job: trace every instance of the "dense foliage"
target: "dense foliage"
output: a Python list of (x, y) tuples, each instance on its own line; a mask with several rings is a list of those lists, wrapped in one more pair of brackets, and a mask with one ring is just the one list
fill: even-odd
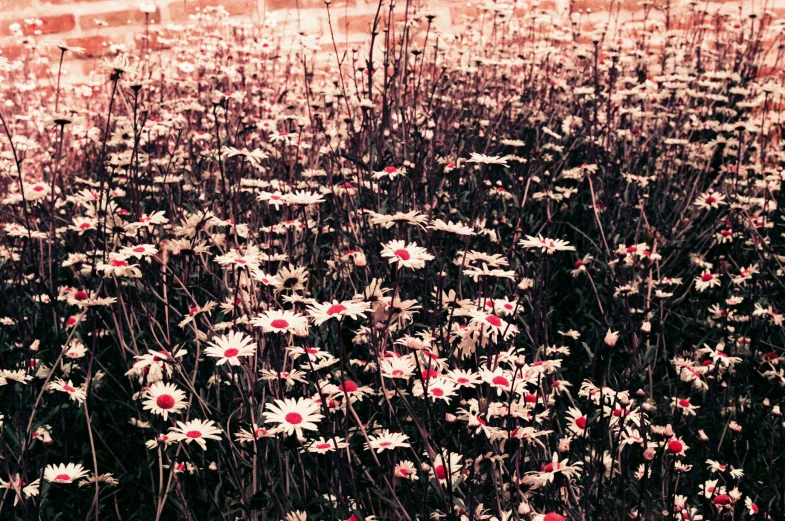
[[(692, 3), (682, 11), (646, 4), (637, 24), (590, 25), (584, 14), (561, 20), (529, 6), (490, 2), (464, 31), (440, 35), (428, 10), (382, 2), (367, 44), (344, 50), (339, 38), (314, 36), (230, 19), (220, 10), (207, 10), (187, 28), (170, 28), (169, 52), (142, 47), (106, 60), (102, 83), (76, 86), (61, 84), (60, 69), (78, 50), (29, 37), (24, 57), (0, 63), (3, 77), (0, 232), (0, 411), (3, 415), (0, 467), (2, 519), (187, 519), (475, 520), (776, 519), (784, 515), (782, 397), (785, 384), (783, 320), (783, 88), (778, 71), (785, 27), (764, 11), (717, 16)], [(51, 66), (48, 81), (31, 71), (43, 61)]]

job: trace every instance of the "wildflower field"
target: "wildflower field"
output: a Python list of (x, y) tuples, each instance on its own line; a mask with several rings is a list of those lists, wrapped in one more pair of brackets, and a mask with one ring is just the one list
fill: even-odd
[(426, 6), (384, 0), (363, 44), (347, 48), (332, 34), (314, 36), (231, 18), (219, 9), (207, 9), (188, 26), (171, 29), (167, 52), (142, 47), (105, 59), (101, 82), (91, 85), (65, 84), (59, 72), (80, 50), (32, 37), (23, 57), (0, 61), (0, 283), (0, 520), (207, 520), (469, 521), (776, 520), (785, 517), (785, 431), (781, 410), (785, 385), (783, 180), (785, 176), (783, 60), (785, 23), (763, 8), (718, 15), (699, 4), (645, 6), (636, 23), (591, 22), (580, 12), (562, 17), (521, 2), (489, 2), (462, 31), (439, 33)]

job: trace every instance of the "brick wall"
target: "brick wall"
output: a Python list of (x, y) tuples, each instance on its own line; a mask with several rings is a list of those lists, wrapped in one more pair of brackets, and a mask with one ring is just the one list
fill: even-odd
[[(76, 77), (86, 74), (96, 66), (96, 58), (111, 54), (119, 48), (129, 48), (146, 33), (150, 34), (151, 45), (156, 46), (158, 32), (165, 32), (166, 24), (186, 24), (190, 17), (209, 6), (223, 6), (231, 15), (261, 21), (273, 17), (279, 24), (285, 24), (293, 30), (324, 35), (329, 34), (324, 0), (0, 0), (0, 52), (8, 58), (14, 58), (24, 51), (22, 34), (29, 39), (45, 38), (53, 42), (84, 48), (83, 60), (68, 64), (79, 69), (69, 71)], [(331, 0), (332, 26), (338, 40), (344, 43), (361, 41), (367, 36), (378, 0)], [(435, 16), (435, 29), (445, 32), (456, 30), (465, 22), (480, 13), (483, 0), (410, 0), (425, 5)], [(598, 0), (533, 0), (529, 3), (548, 11), (565, 10), (572, 1), (574, 10), (591, 11), (599, 21), (610, 5), (620, 6), (624, 17), (632, 17), (641, 10), (640, 0)], [(727, 4), (712, 0), (713, 8), (738, 13), (738, 3), (730, 0)], [(785, 8), (785, 0), (774, 0), (774, 7)], [(406, 0), (398, 0), (397, 12), (402, 12)], [(148, 5), (147, 14), (140, 7), (143, 3)], [(780, 14), (785, 14), (785, 9), (773, 9)]]

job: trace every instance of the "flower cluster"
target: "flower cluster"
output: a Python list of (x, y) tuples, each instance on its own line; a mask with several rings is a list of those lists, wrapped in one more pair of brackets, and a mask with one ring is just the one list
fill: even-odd
[(352, 48), (297, 32), (269, 17), (261, 26), (228, 17), (222, 9), (204, 9), (188, 27), (171, 27), (163, 54), (146, 45), (105, 60), (106, 75), (93, 84), (40, 88), (33, 64), (67, 62), (72, 49), (27, 39), (28, 53), (11, 62), (2, 58), (0, 270), (4, 297), (0, 303), (0, 513), (10, 519), (86, 518), (191, 519), (485, 520), (510, 521), (781, 519), (785, 512), (782, 472), (784, 366), (785, 240), (783, 210), (785, 92), (779, 71), (785, 32), (772, 13), (644, 4), (644, 19), (608, 27), (588, 12), (555, 15), (526, 2), (486, 1), (463, 33), (439, 33), (432, 13), (411, 3), (382, 2), (368, 43)]

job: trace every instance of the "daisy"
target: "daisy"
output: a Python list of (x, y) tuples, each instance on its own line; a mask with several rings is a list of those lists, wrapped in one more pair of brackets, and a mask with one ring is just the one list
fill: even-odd
[(227, 335), (223, 335), (214, 338), (212, 342), (205, 348), (205, 355), (220, 359), (215, 364), (220, 365), (228, 362), (231, 366), (240, 366), (240, 361), (239, 357), (248, 357), (253, 356), (256, 352), (256, 347), (253, 338), (241, 332), (230, 331)]
[(120, 482), (110, 473), (106, 473), (101, 475), (95, 476), (95, 475), (87, 477), (79, 481), (78, 485), (81, 487), (97, 483), (104, 483), (111, 486), (117, 486)]
[(669, 453), (676, 456), (686, 456), (686, 452), (689, 448), (683, 440), (674, 436), (666, 442), (666, 448)]
[(461, 454), (449, 453), (446, 459), (440, 454), (434, 459), (430, 469), (430, 473), (431, 477), (437, 479), (441, 484), (445, 484), (449, 479), (454, 485), (459, 478), (460, 480), (461, 470), (463, 467), (461, 461), (463, 457)]
[(404, 267), (414, 269), (420, 269), (425, 266), (425, 262), (433, 260), (435, 257), (428, 253), (426, 249), (418, 246), (414, 242), (407, 245), (404, 241), (394, 240), (385, 244), (381, 252), (381, 256), (388, 259), (390, 264), (397, 263), (398, 268)]
[(293, 193), (287, 193), (281, 197), (286, 204), (308, 206), (324, 202), (322, 195), (298, 190)]
[(382, 376), (386, 378), (396, 378), (407, 379), (407, 380), (413, 376), (416, 369), (416, 363), (412, 356), (398, 357), (392, 356), (394, 357), (387, 357), (380, 360), (379, 365)]
[(76, 339), (74, 339), (65, 347), (64, 352), (64, 356), (73, 359), (77, 359), (83, 357), (87, 352), (87, 348), (83, 343)]
[(103, 272), (105, 278), (114, 276), (118, 277), (141, 278), (142, 274), (137, 265), (129, 264), (126, 257), (117, 253), (113, 253), (109, 255), (108, 263), (100, 262), (95, 266), (97, 271)]
[(308, 314), (312, 317), (315, 325), (319, 325), (333, 318), (340, 320), (347, 316), (355, 320), (359, 317), (365, 317), (366, 312), (370, 311), (371, 307), (370, 302), (344, 301), (340, 302), (334, 300), (331, 302), (312, 304), (307, 310)]
[(257, 327), (261, 327), (265, 333), (289, 333), (298, 336), (308, 336), (308, 323), (307, 319), (298, 313), (287, 310), (269, 310), (252, 320), (251, 324)]
[(404, 479), (408, 479), (413, 481), (419, 479), (417, 474), (417, 470), (413, 462), (408, 460), (404, 460), (396, 464), (394, 470), (394, 475), (399, 478)]
[(265, 423), (274, 423), (281, 427), (287, 436), (295, 432), (298, 438), (303, 438), (303, 430), (317, 430), (317, 424), (323, 417), (319, 412), (319, 405), (312, 400), (307, 398), (300, 398), (296, 400), (293, 398), (287, 398), (284, 400), (275, 400), (275, 403), (266, 403), (265, 409), (269, 411), (264, 413), (265, 417)]
[(672, 397), (672, 407), (676, 408), (681, 409), (686, 416), (695, 416), (696, 412), (699, 407), (691, 404), (689, 398), (684, 398)]
[(237, 442), (242, 444), (255, 441), (262, 438), (274, 437), (279, 432), (277, 428), (269, 429), (253, 424), (251, 431), (242, 428), (238, 433), (235, 434), (235, 439)]
[(529, 472), (523, 478), (523, 483), (530, 485), (534, 487), (539, 487), (548, 483), (552, 483), (557, 475), (562, 475), (568, 479), (580, 476), (582, 469), (582, 462), (577, 462), (571, 465), (567, 463), (560, 462), (558, 452), (554, 452), (553, 457), (551, 462), (542, 466), (540, 471)]
[(445, 222), (440, 219), (435, 219), (427, 228), (461, 236), (474, 236), (476, 233), (473, 228), (467, 225), (459, 223), (454, 223), (451, 221)]
[(701, 292), (708, 288), (721, 285), (719, 275), (713, 274), (708, 270), (703, 272), (703, 274), (699, 276), (694, 279), (696, 289)]
[(513, 391), (513, 375), (510, 371), (506, 371), (500, 367), (497, 366), (493, 371), (491, 371), (484, 367), (480, 369), (480, 376), (484, 382), (488, 383), (493, 388), (497, 389), (497, 395), (501, 395), (503, 391), (508, 393)]
[(517, 334), (518, 328), (494, 314), (488, 314), (481, 311), (470, 311), (471, 323), (482, 328), (483, 332), (495, 340), (500, 332), (506, 339)]
[(154, 246), (149, 244), (140, 244), (138, 245), (125, 247), (121, 249), (119, 253), (126, 258), (130, 257), (134, 257), (138, 259), (145, 257), (149, 257), (158, 253), (158, 249)]
[(322, 454), (326, 454), (328, 452), (332, 452), (337, 450), (346, 448), (349, 445), (340, 437), (331, 438), (326, 440), (322, 437), (318, 439), (313, 441), (306, 445), (306, 449), (310, 452)]
[(14, 501), (14, 505), (16, 506), (23, 495), (25, 499), (39, 495), (40, 479), (37, 479), (27, 485), (21, 480), (20, 476), (17, 474), (10, 477), (9, 481), (6, 482), (0, 478), (0, 488), (5, 488), (13, 492), (15, 496)]
[(145, 392), (146, 399), (143, 403), (143, 410), (149, 410), (155, 414), (161, 415), (166, 422), (169, 413), (176, 413), (188, 406), (185, 402), (186, 395), (184, 391), (178, 389), (175, 385), (170, 383), (156, 382), (149, 387)]
[(448, 372), (445, 376), (447, 378), (454, 382), (459, 388), (473, 388), (482, 381), (482, 377), (477, 373), (475, 373), (470, 370), (455, 369)]
[(79, 403), (79, 404), (83, 403), (86, 398), (86, 391), (81, 387), (75, 387), (71, 381), (66, 382), (59, 378), (55, 378), (49, 385), (48, 389), (67, 393), (70, 399)]
[(545, 253), (552, 254), (556, 251), (575, 251), (575, 247), (568, 245), (568, 241), (566, 241), (555, 239), (544, 238), (540, 235), (533, 237), (529, 235), (526, 235), (526, 239), (520, 240), (519, 245), (525, 248), (530, 248), (535, 249), (540, 248)]
[(759, 510), (759, 508), (752, 500), (749, 496), (745, 498), (745, 506), (750, 514), (750, 515), (754, 515), (758, 514)]
[(568, 430), (577, 436), (582, 436), (585, 434), (588, 422), (588, 418), (578, 409), (574, 407), (570, 407), (567, 411), (567, 416), (569, 417), (568, 426)]
[(174, 441), (184, 441), (189, 444), (193, 441), (197, 443), (203, 450), (206, 450), (206, 440), (221, 440), (220, 436), (221, 430), (215, 427), (215, 421), (195, 419), (184, 423), (180, 421), (176, 422), (176, 427), (174, 427), (168, 432), (168, 436)]
[(718, 209), (720, 205), (726, 205), (725, 199), (725, 195), (712, 191), (708, 191), (697, 198), (694, 204), (701, 209)]
[(366, 450), (375, 450), (378, 454), (386, 450), (393, 450), (397, 448), (406, 448), (410, 447), (407, 435), (402, 433), (395, 433), (385, 429), (377, 436), (369, 436), (369, 443), (365, 443)]
[(51, 464), (46, 467), (44, 471), (44, 479), (49, 482), (56, 483), (69, 483), (88, 475), (88, 471), (80, 464), (69, 463), (56, 465)]
[[(429, 378), (427, 382), (427, 395), (432, 401), (442, 400), (449, 404), (452, 397), (457, 396), (456, 386), (452, 381), (442, 377), (437, 377), (433, 378)], [(419, 397), (423, 396), (423, 384), (418, 381), (414, 386), (412, 393), (414, 396)]]
[(499, 165), (507, 165), (507, 159), (503, 157), (499, 156), (491, 156), (483, 154), (471, 152), (470, 154), (470, 158), (465, 162), (470, 163), (492, 164)]

